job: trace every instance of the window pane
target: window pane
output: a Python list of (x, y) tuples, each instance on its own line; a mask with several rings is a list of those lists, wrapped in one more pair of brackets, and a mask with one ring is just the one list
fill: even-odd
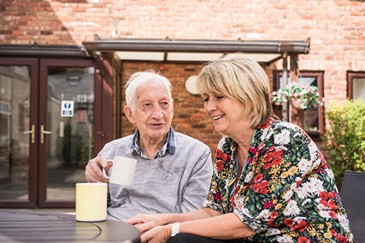
[(75, 183), (80, 182), (86, 182), (84, 171), (85, 166), (92, 155), (93, 114), (94, 92), (94, 68), (75, 68), (53, 67), (48, 69), (48, 114), (47, 118), (48, 122), (47, 129), (52, 133), (46, 135), (48, 143), (47, 158), (47, 171), (48, 175), (47, 188), (47, 200), (54, 200), (71, 201), (75, 200)]
[[(291, 122), (300, 125), (305, 131), (309, 133), (312, 138), (318, 138), (323, 131), (324, 124), (323, 111), (323, 107), (320, 106), (316, 108), (312, 109), (302, 110), (298, 110), (291, 106), (290, 105), (287, 116)], [(296, 82), (305, 85), (318, 87), (319, 95), (323, 100), (323, 72), (317, 71), (301, 71), (299, 76)], [(274, 71), (274, 81), (273, 90), (276, 91), (280, 88), (280, 84), (282, 81), (282, 71)], [(281, 106), (272, 105), (276, 114), (280, 117), (282, 117), (282, 111)], [(288, 76), (287, 83), (291, 82), (289, 74)]]
[(29, 126), (29, 106), (30, 84), (29, 66), (0, 66), (0, 154), (0, 200), (13, 200), (28, 201), (28, 179), (29, 143), (29, 134), (24, 133)]
[(362, 98), (365, 102), (365, 73), (363, 78), (359, 78), (355, 77), (353, 79), (353, 98), (354, 100)]
[[(303, 127), (305, 131), (316, 131), (319, 129), (318, 126), (318, 109), (309, 109), (303, 111), (303, 121), (301, 121)], [(314, 86), (318, 87), (318, 81), (317, 77), (304, 77), (302, 76), (298, 78), (297, 82), (304, 85), (310, 86)], [(288, 75), (288, 83), (291, 83), (290, 77)], [(282, 82), (282, 77), (280, 77), (280, 82)]]

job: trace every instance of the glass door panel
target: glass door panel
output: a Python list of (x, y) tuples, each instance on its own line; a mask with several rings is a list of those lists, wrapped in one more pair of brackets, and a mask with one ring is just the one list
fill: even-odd
[(92, 158), (93, 144), (93, 127), (94, 81), (94, 68), (90, 67), (74, 67), (70, 68), (49, 66), (47, 70), (47, 88), (48, 92), (47, 99), (47, 105), (46, 126), (41, 127), (41, 144), (43, 138), (46, 143), (46, 168), (47, 172), (46, 193), (46, 201), (75, 201), (75, 184), (78, 182), (86, 182), (84, 170), (88, 160)]
[[(101, 147), (103, 136), (96, 136), (100, 134), (110, 134), (108, 130), (104, 131), (101, 118), (111, 119), (112, 112), (101, 115), (102, 105), (105, 100), (101, 98), (104, 79), (94, 79), (101, 75), (94, 72), (94, 59), (74, 58), (40, 58), (0, 58), (0, 208), (75, 207), (75, 183), (80, 182), (85, 182), (84, 169), (88, 160), (92, 158)], [(98, 106), (94, 107), (94, 100), (98, 100)], [(107, 107), (112, 107), (112, 103), (108, 103)], [(109, 125), (106, 129), (113, 129)], [(106, 93), (111, 96), (111, 92)]]
[[(0, 64), (0, 201), (29, 201), (29, 166), (30, 146), (29, 142), (31, 137), (34, 143), (35, 136), (34, 125), (30, 125), (30, 81), (31, 79), (29, 66), (6, 66)], [(30, 126), (34, 131), (29, 130)]]

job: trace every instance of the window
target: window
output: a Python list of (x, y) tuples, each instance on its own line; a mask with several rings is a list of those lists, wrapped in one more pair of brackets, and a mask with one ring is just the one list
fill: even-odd
[[(319, 107), (315, 109), (303, 110), (303, 124), (302, 126), (307, 133), (313, 138), (320, 138), (320, 136), (324, 131), (324, 110), (323, 106), (319, 106)], [(300, 71), (300, 77), (298, 78), (298, 82), (306, 85), (310, 85), (318, 87), (320, 97), (323, 98), (324, 96), (324, 83), (323, 79), (324, 73), (321, 71)], [(276, 91), (280, 88), (280, 82), (282, 78), (282, 71), (274, 71), (274, 75), (273, 90)], [(275, 107), (274, 105), (274, 110), (277, 115), (281, 118), (282, 111), (280, 107)], [(288, 82), (290, 82), (290, 78), (288, 75)], [(290, 109), (288, 109), (288, 113), (289, 113)]]
[(354, 100), (362, 98), (365, 102), (365, 72), (348, 72), (347, 75), (347, 97), (350, 99), (354, 99)]

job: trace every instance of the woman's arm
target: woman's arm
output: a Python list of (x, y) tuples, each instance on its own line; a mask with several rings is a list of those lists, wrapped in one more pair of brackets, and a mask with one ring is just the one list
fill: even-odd
[[(229, 213), (227, 214), (220, 214), (215, 216), (198, 219), (187, 221), (182, 221), (179, 228), (179, 233), (188, 233), (210, 238), (216, 239), (220, 239), (224, 240), (242, 238), (252, 237), (256, 233), (247, 226), (233, 213)], [(142, 236), (142, 242), (156, 241), (157, 242), (166, 242), (171, 236), (172, 226), (173, 225), (169, 224), (164, 226), (157, 226), (146, 232)]]
[(131, 224), (135, 226), (139, 229), (141, 233), (145, 232), (156, 226), (161, 226), (177, 222), (182, 222), (201, 219), (213, 217), (221, 214), (213, 209), (208, 208), (205, 208), (186, 213), (181, 213), (159, 214), (138, 214), (124, 222)]

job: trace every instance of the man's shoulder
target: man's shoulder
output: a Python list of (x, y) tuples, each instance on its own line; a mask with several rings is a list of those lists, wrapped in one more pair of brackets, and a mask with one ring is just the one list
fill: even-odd
[(178, 143), (181, 143), (187, 145), (199, 146), (206, 149), (209, 149), (209, 147), (201, 141), (188, 135), (179, 132), (175, 132), (175, 136)]
[(130, 135), (120, 138), (112, 140), (106, 143), (105, 146), (113, 146), (117, 145), (130, 144), (133, 138), (133, 135)]

